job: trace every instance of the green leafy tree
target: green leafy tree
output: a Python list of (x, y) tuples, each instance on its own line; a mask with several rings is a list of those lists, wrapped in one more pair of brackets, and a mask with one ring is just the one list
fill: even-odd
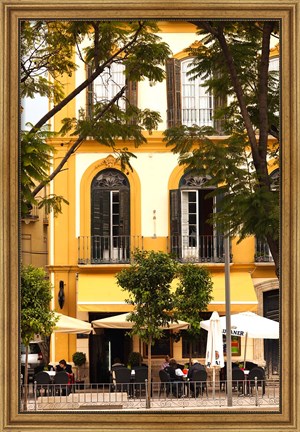
[[(108, 147), (118, 155), (123, 168), (130, 164), (130, 158), (134, 156), (126, 147), (118, 147), (115, 141), (132, 139), (136, 147), (147, 141), (141, 132), (146, 130), (150, 132), (157, 127), (160, 120), (159, 114), (148, 109), (140, 110), (127, 97), (129, 82), (138, 82), (147, 78), (154, 82), (161, 81), (165, 78), (164, 63), (170, 52), (169, 47), (155, 34), (158, 30), (156, 22), (144, 21), (119, 22), (115, 21), (63, 22), (55, 23), (44, 21), (31, 23), (23, 22), (21, 41), (21, 95), (33, 97), (37, 94), (47, 95), (55, 104), (29, 131), (23, 132), (21, 145), (26, 147), (23, 153), (27, 154), (30, 143), (34, 142), (36, 134), (43, 141), (41, 130), (51, 118), (91, 84), (101, 74), (115, 63), (122, 63), (125, 67), (125, 83), (113, 97), (94, 104), (92, 110), (88, 114), (82, 109), (78, 118), (68, 118), (63, 120), (59, 136), (67, 134), (72, 140), (68, 150), (56, 169), (46, 175), (29, 177), (35, 182), (35, 187), (30, 186), (31, 196), (28, 192), (29, 182), (26, 178), (27, 193), (22, 196), (24, 200), (23, 209), (39, 202), (43, 203), (43, 198), (37, 199), (39, 192), (61, 171), (71, 155), (76, 151), (87, 136), (92, 136), (100, 143)], [(65, 94), (62, 79), (64, 74), (72, 75), (76, 68), (72, 56), (75, 50), (79, 59), (89, 71), (88, 77), (69, 94)], [(38, 171), (36, 167), (36, 160), (32, 158), (29, 162), (34, 173)], [(51, 146), (48, 152), (46, 148), (43, 154), (46, 160), (51, 154)], [(55, 197), (50, 197), (46, 203), (52, 206), (55, 202)], [(64, 53), (63, 60), (57, 49), (56, 43)], [(125, 109), (120, 109), (120, 100), (125, 100)], [(63, 198), (58, 197), (58, 212)], [(81, 50), (81, 43), (85, 39), (85, 48)]]
[(189, 361), (191, 365), (192, 351), (192, 342), (200, 333), (200, 313), (207, 310), (207, 306), (213, 298), (212, 296), (213, 284), (211, 275), (208, 269), (205, 268), (192, 263), (180, 265), (178, 272), (179, 283), (176, 289), (174, 297), (174, 306), (177, 318), (187, 322), (190, 324), (189, 328), (186, 330), (189, 341)]
[(162, 252), (146, 251), (136, 250), (133, 255), (133, 260), (129, 268), (122, 269), (116, 276), (118, 285), (125, 291), (129, 292), (129, 298), (125, 301), (134, 306), (134, 312), (131, 313), (129, 320), (133, 322), (132, 334), (138, 335), (148, 346), (148, 400), (150, 405), (151, 385), (151, 348), (154, 341), (162, 336), (162, 327), (167, 327), (174, 319), (172, 315), (174, 305), (173, 296), (171, 292), (171, 283), (176, 274), (177, 268), (177, 264), (169, 255)]
[[(173, 152), (179, 154), (179, 162), (186, 165), (187, 169), (195, 174), (204, 176), (209, 180), (205, 185), (216, 187), (210, 196), (215, 195), (222, 196), (218, 203), (218, 211), (210, 221), (218, 226), (219, 231), (239, 236), (241, 240), (250, 235), (254, 235), (267, 242), (274, 260), (277, 275), (279, 275), (279, 202), (278, 189), (272, 183), (269, 173), (270, 166), (278, 166), (279, 140), (279, 77), (277, 71), (269, 71), (270, 39), (278, 34), (278, 23), (274, 21), (255, 22), (255, 21), (226, 22), (220, 21), (194, 21), (200, 40), (198, 45), (188, 50), (189, 54), (194, 57), (193, 65), (190, 71), (190, 78), (204, 76), (204, 83), (220, 103), (215, 112), (215, 118), (222, 121), (224, 139), (214, 140), (208, 136), (217, 134), (212, 128), (196, 126), (179, 126), (171, 128), (164, 133), (167, 145), (172, 147)], [(273, 135), (272, 145), (268, 140)]]
[[(26, 346), (25, 361), (25, 371), (24, 382), (28, 383), (28, 349), (30, 341), (38, 334), (42, 337), (51, 335), (57, 321), (52, 310), (50, 312), (50, 302), (52, 298), (51, 291), (52, 286), (50, 282), (47, 278), (46, 272), (41, 268), (36, 268), (30, 265), (21, 268), (21, 301), (20, 324), (22, 343)], [(27, 387), (25, 387), (24, 410), (27, 410)]]

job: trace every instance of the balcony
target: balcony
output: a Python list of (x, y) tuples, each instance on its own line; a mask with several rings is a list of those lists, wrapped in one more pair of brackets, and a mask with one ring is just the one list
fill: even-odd
[(182, 262), (211, 263), (224, 263), (225, 259), (224, 244), (224, 236), (218, 235), (203, 235), (197, 236), (191, 235), (189, 236), (171, 236), (170, 241), (170, 252), (174, 255), (176, 259)]
[(256, 239), (254, 262), (259, 263), (259, 262), (266, 263), (273, 263), (273, 258), (270, 251), (269, 247), (266, 241)]
[(203, 126), (209, 126), (213, 127), (214, 125), (213, 117), (214, 111), (212, 108), (202, 108), (198, 109), (190, 108), (188, 109), (177, 110), (171, 109), (167, 109), (167, 116), (169, 125), (176, 125), (179, 121), (183, 125), (189, 126), (190, 127), (194, 125)]
[(141, 236), (80, 236), (78, 239), (78, 265), (99, 264), (114, 264), (123, 263), (125, 264), (130, 262), (130, 251), (138, 248), (143, 249), (143, 242)]
[[(141, 236), (80, 236), (78, 239), (78, 265), (117, 264), (125, 264), (130, 262), (130, 258), (131, 252), (137, 248), (144, 250), (144, 238)], [(225, 259), (224, 252), (224, 236), (217, 235), (213, 236), (204, 235), (197, 238), (194, 236), (171, 236), (168, 240), (167, 251), (171, 253), (175, 259), (181, 262), (210, 263), (224, 263)]]
[(190, 109), (182, 109), (182, 124), (188, 126), (192, 126), (195, 124), (199, 126), (209, 126), (213, 127), (213, 109), (211, 108), (206, 108), (194, 109), (188, 108)]

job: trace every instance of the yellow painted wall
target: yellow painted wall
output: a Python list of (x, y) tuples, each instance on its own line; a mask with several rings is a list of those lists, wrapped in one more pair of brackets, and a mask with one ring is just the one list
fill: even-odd
[(253, 237), (249, 237), (239, 243), (237, 238), (231, 240), (231, 249), (233, 257), (233, 260), (235, 264), (243, 264), (250, 263), (254, 262), (255, 242), (255, 238)]

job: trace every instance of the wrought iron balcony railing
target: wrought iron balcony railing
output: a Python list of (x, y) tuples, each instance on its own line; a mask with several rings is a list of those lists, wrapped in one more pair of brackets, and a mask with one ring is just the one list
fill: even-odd
[[(80, 236), (78, 239), (78, 264), (82, 265), (91, 264), (106, 264), (129, 263), (131, 252), (137, 248), (144, 249), (143, 236)], [(218, 235), (214, 236), (204, 235), (199, 237), (191, 236), (171, 236), (169, 240), (169, 245), (168, 250), (178, 261), (183, 262), (208, 263), (224, 263), (225, 259), (224, 250), (224, 236)]]
[(224, 236), (218, 235), (203, 235), (197, 236), (191, 235), (189, 236), (171, 236), (170, 241), (170, 251), (179, 261), (186, 262), (222, 263), (225, 261), (224, 242)]
[(167, 115), (168, 121), (170, 125), (176, 125), (179, 119), (182, 125), (191, 126), (195, 124), (199, 126), (214, 126), (213, 115), (215, 111), (211, 108), (206, 108), (196, 109), (190, 108), (188, 109), (177, 110), (169, 109), (167, 111)]
[(141, 236), (95, 236), (80, 236), (78, 239), (78, 264), (84, 265), (85, 264), (130, 263), (130, 251), (138, 248), (143, 249), (143, 241)]
[(254, 260), (256, 262), (272, 262), (274, 261), (272, 256), (268, 245), (266, 241), (256, 239), (255, 253)]

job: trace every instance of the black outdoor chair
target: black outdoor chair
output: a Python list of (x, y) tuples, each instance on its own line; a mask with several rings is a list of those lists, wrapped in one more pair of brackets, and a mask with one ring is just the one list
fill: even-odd
[(70, 381), (68, 373), (67, 373), (63, 371), (56, 373), (53, 380), (55, 390), (55, 394), (65, 396), (70, 394), (71, 390), (71, 388)]
[(134, 369), (135, 373), (134, 378), (134, 394), (137, 395), (141, 396), (142, 392), (146, 392), (146, 387), (145, 380), (149, 379), (148, 378), (148, 368), (146, 367), (141, 366), (139, 367), (135, 367)]
[(171, 383), (170, 376), (167, 372), (162, 369), (161, 369), (158, 374), (159, 374), (160, 383), (159, 392), (159, 398), (162, 392), (164, 392), (166, 396), (169, 396), (171, 388)]
[(251, 371), (254, 368), (259, 366), (257, 364), (252, 362), (246, 361), (245, 366), (245, 370), (247, 370)]
[(194, 397), (198, 397), (200, 393), (202, 396), (205, 389), (206, 393), (206, 396), (208, 396), (207, 381), (207, 372), (204, 370), (199, 369), (201, 370), (195, 370), (193, 373), (189, 383), (191, 395)]
[[(245, 377), (244, 371), (239, 368), (236, 367), (232, 369), (232, 389), (239, 391), (240, 393), (244, 393)], [(228, 380), (227, 382), (226, 380), (226, 392), (227, 390)]]
[(36, 397), (41, 396), (41, 394), (46, 395), (51, 395), (52, 393), (52, 388), (51, 381), (50, 377), (48, 373), (43, 371), (41, 371), (34, 375), (34, 383), (36, 383), (35, 387), (36, 391)]
[[(249, 373), (247, 381), (250, 388), (251, 395), (253, 392), (253, 388), (257, 385), (257, 387), (261, 387), (262, 389), (262, 393), (264, 396), (265, 392), (265, 372), (263, 368), (259, 367), (254, 367)], [(257, 378), (257, 384), (255, 382), (255, 378)]]
[[(220, 369), (220, 390), (222, 391), (226, 391), (226, 387), (227, 373), (227, 362), (225, 362), (224, 365), (224, 367)], [(239, 369), (239, 367), (236, 362), (232, 362), (232, 370), (237, 369)]]
[(120, 367), (118, 368), (114, 368), (113, 373), (113, 381), (115, 386), (115, 390), (118, 391), (122, 391), (120, 392), (126, 391), (131, 397), (132, 393), (131, 374), (131, 370), (125, 367)]

